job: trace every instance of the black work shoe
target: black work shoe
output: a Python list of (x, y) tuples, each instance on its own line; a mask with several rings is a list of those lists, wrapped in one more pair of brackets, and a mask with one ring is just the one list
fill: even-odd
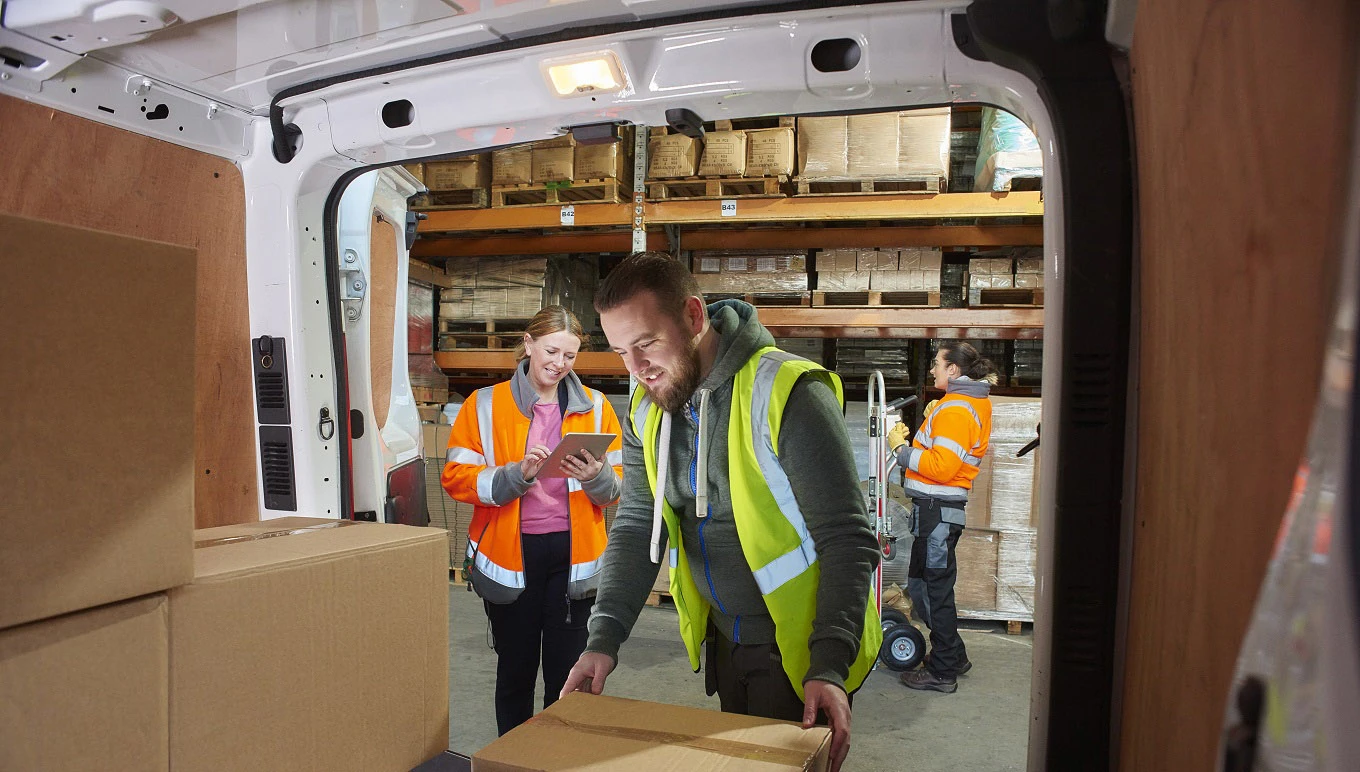
[(900, 680), (906, 687), (916, 690), (932, 690), (944, 693), (954, 693), (957, 689), (957, 681), (954, 677), (946, 679), (936, 675), (926, 668), (900, 674)]
[[(971, 670), (972, 666), (971, 661), (965, 660), (962, 666), (958, 670), (956, 674), (958, 676), (966, 675)], [(929, 652), (924, 657), (921, 664), (921, 668), (929, 668), (931, 659)]]

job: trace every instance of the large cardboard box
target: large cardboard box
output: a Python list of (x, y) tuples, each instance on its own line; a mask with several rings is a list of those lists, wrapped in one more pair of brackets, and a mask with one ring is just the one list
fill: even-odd
[(446, 459), (451, 429), (451, 425), (439, 423), (421, 423), (424, 458)]
[(387, 770), (405, 772), (448, 747), (448, 538), (437, 529), (304, 518), (283, 519), (196, 531), (194, 582), (170, 592), (171, 766), (178, 772), (241, 770)]
[(832, 177), (845, 177), (848, 173), (848, 124), (845, 116), (797, 118), (798, 164), (801, 176), (807, 178)]
[(1002, 535), (989, 529), (975, 528), (970, 525), (962, 533), (956, 548), (956, 557), (958, 568), (958, 578), (955, 591), (957, 608), (964, 611), (993, 611), (997, 609), (998, 593), (998, 558)]
[(430, 191), (479, 189), (487, 186), (490, 178), (491, 160), (489, 154), (484, 153), (449, 161), (429, 162), (424, 164), (424, 175), (423, 182)]
[(899, 153), (899, 125), (897, 112), (848, 116), (848, 142), (847, 169), (850, 176), (858, 178), (890, 177), (899, 175), (898, 159)]
[(796, 145), (794, 129), (790, 127), (750, 130), (746, 131), (747, 155), (745, 174), (749, 176), (791, 176), (795, 173), (796, 153)]
[(531, 159), (532, 167), (532, 178), (534, 183), (542, 183), (564, 181), (570, 181), (576, 178), (574, 163), (576, 150), (574, 143), (553, 140), (543, 144), (536, 144), (533, 148)]
[(0, 631), (0, 770), (168, 770), (168, 681), (167, 606), (163, 593)]
[(705, 136), (705, 142), (698, 172), (699, 176), (744, 176), (746, 172), (747, 148), (746, 132), (742, 130), (708, 132)]
[(532, 144), (492, 151), (492, 164), (491, 181), (493, 185), (509, 185), (528, 184), (533, 181), (532, 164)]
[(648, 179), (662, 179), (688, 177), (696, 174), (701, 145), (697, 140), (682, 134), (670, 134), (666, 135), (653, 135), (649, 138), (648, 149)]
[(633, 132), (628, 126), (621, 133), (619, 141), (610, 143), (586, 145), (580, 143), (576, 146), (574, 160), (576, 180), (604, 179), (615, 179), (628, 182), (632, 180), (632, 155)]
[[(192, 579), (194, 452), (195, 251), (191, 249), (0, 214), (0, 264), (6, 266), (0, 300), (0, 492), (0, 629), (167, 589)], [(71, 300), (72, 287), (97, 287), (102, 289)]]
[(799, 724), (721, 712), (574, 692), (473, 755), (473, 772), (561, 772), (583, 770), (602, 772), (636, 772), (640, 770), (683, 770), (691, 772), (726, 770), (798, 770), (802, 772), (822, 772), (829, 767), (830, 729), (803, 730)]

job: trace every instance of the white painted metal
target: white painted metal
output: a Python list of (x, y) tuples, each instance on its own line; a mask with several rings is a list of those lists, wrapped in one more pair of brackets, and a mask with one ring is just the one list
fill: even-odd
[(1109, 0), (1106, 12), (1105, 37), (1108, 42), (1125, 51), (1131, 51), (1133, 40), (1138, 0)]

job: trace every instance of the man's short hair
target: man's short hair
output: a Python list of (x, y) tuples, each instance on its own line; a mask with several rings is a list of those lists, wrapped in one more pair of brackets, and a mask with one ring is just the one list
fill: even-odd
[(594, 306), (597, 312), (603, 313), (618, 307), (643, 291), (649, 291), (654, 295), (662, 311), (683, 325), (685, 304), (689, 297), (703, 297), (697, 281), (684, 263), (663, 252), (647, 251), (631, 254), (610, 271), (599, 286), (594, 299)]

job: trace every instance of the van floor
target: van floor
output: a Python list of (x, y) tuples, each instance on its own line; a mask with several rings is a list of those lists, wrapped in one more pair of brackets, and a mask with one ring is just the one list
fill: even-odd
[[(954, 694), (910, 691), (898, 682), (897, 674), (880, 667), (873, 672), (854, 699), (852, 747), (843, 772), (874, 772), (909, 768), (916, 772), (994, 772), (1025, 769), (1029, 713), (1032, 638), (1028, 630), (1022, 636), (1007, 635), (1002, 624), (966, 622), (962, 633), (974, 666)], [(458, 583), (450, 586), (450, 749), (469, 756), (497, 737), (494, 713), (495, 654), (488, 646), (487, 620), (480, 600)], [(620, 652), (620, 664), (608, 680), (606, 694), (718, 710), (718, 699), (705, 697), (702, 676), (691, 672), (679, 635), (676, 614), (673, 606), (645, 607), (632, 634)]]

